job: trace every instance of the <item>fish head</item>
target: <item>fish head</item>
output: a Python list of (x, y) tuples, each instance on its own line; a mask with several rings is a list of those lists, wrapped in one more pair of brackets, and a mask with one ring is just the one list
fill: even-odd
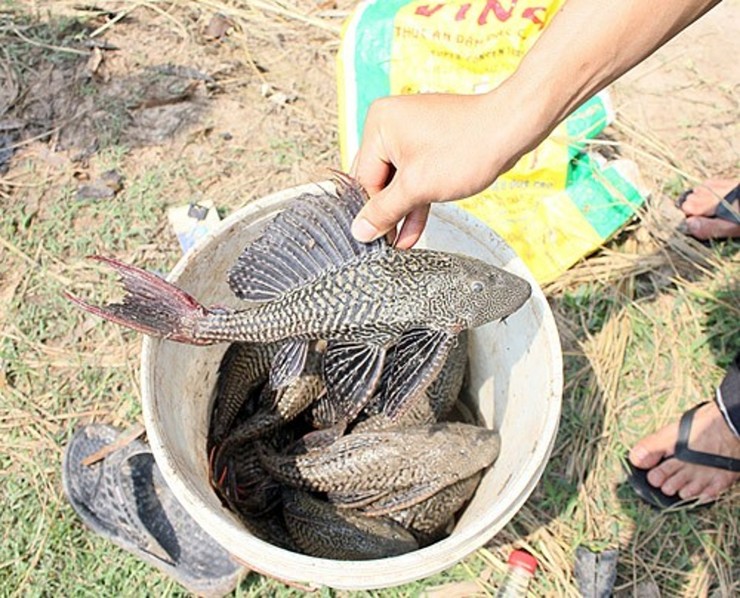
[(464, 256), (456, 256), (458, 265), (455, 277), (456, 303), (456, 314), (463, 319), (467, 328), (472, 328), (507, 317), (519, 309), (531, 297), (531, 286), (529, 282), (518, 276), (481, 260)]

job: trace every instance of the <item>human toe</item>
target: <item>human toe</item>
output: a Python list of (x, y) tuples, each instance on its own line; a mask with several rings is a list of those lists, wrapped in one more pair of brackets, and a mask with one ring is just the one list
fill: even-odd
[(698, 494), (702, 500), (716, 500), (720, 495), (731, 487), (733, 483), (730, 481), (729, 483), (722, 479), (715, 477), (707, 483), (705, 487)]
[(629, 460), (635, 466), (642, 469), (652, 469), (657, 465), (666, 457), (673, 453), (678, 432), (678, 428), (676, 424), (672, 424), (656, 432), (641, 439), (631, 450), (629, 454)]
[(687, 233), (700, 240), (703, 240), (740, 237), (740, 225), (718, 218), (709, 218), (698, 216), (688, 216), (685, 222), (685, 228)]
[(684, 489), (692, 482), (692, 478), (689, 472), (684, 468), (680, 468), (671, 475), (666, 477), (666, 479), (660, 484), (658, 486), (664, 494), (670, 496), (679, 495), (679, 497), (684, 498), (683, 493)]
[(667, 460), (649, 469), (647, 476), (648, 482), (654, 487), (662, 489), (665, 484), (675, 476), (677, 475), (681, 468), (681, 463), (675, 459), (667, 459)]
[(737, 181), (730, 179), (709, 179), (691, 190), (686, 192), (678, 199), (677, 204), (680, 209), (688, 216), (701, 216), (710, 217), (714, 215), (718, 204), (721, 198), (725, 197), (737, 185)]
[(708, 480), (701, 477), (692, 477), (677, 491), (681, 499), (686, 500), (698, 498), (715, 498), (709, 490)]

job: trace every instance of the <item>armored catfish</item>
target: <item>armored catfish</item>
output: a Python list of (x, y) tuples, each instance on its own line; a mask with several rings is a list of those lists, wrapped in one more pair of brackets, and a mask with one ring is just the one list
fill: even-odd
[(469, 256), (423, 249), (397, 250), (382, 238), (367, 244), (356, 241), (350, 233), (350, 224), (368, 197), (355, 179), (339, 174), (333, 191), (317, 186), (317, 193), (304, 193), (270, 222), (262, 235), (245, 249), (229, 273), (229, 287), (244, 303), (243, 309), (206, 308), (184, 291), (150, 273), (109, 258), (95, 257), (118, 271), (127, 294), (122, 303), (96, 307), (68, 294), (78, 306), (115, 322), (152, 335), (190, 344), (209, 344), (222, 341), (275, 342), (288, 339), (275, 359), (269, 382), (276, 389), (301, 373), (310, 341), (324, 338), (328, 343), (324, 361), (324, 374), (328, 396), (339, 405), (345, 421), (353, 420), (378, 386), (387, 348), (396, 345), (396, 357), (387, 383), (385, 414), (392, 419), (400, 416), (423, 394), (440, 369), (459, 332), (510, 316), (526, 302), (532, 292), (529, 283), (516, 275)]
[(349, 434), (322, 448), (295, 455), (276, 453), (258, 443), (257, 447), (262, 465), (272, 478), (282, 483), (315, 492), (331, 493), (336, 503), (342, 496), (353, 497), (364, 495), (374, 501), (393, 492), (412, 489), (408, 501), (396, 501), (407, 506), (424, 499), (442, 488), (468, 477), (489, 466), (499, 454), (500, 439), (497, 433), (488, 429), (465, 424), (444, 422), (425, 426), (410, 427), (399, 431), (393, 430)]

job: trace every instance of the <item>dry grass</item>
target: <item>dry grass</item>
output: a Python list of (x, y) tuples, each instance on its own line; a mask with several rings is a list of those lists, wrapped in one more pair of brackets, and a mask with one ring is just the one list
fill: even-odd
[[(189, 0), (95, 2), (108, 16), (80, 10), (78, 0), (28, 1), (0, 9), (0, 78), (9, 83), (0, 92), (0, 122), (25, 121), (26, 127), (10, 170), (0, 177), (0, 313), (2, 364), (0, 371), (0, 474), (3, 502), (0, 584), (9, 594), (78, 593), (178, 594), (176, 585), (84, 530), (62, 497), (59, 474), (62, 449), (75, 425), (95, 420), (126, 426), (140, 421), (138, 397), (138, 338), (72, 311), (58, 296), (69, 284), (88, 292), (97, 278), (81, 258), (98, 251), (164, 271), (174, 264), (180, 251), (166, 223), (165, 208), (199, 198), (212, 198), (225, 213), (271, 191), (323, 177), (325, 168), (338, 165), (334, 64), (341, 22), (353, 3)], [(665, 596), (730, 595), (740, 593), (740, 531), (734, 506), (740, 496), (738, 488), (710, 510), (664, 516), (653, 513), (624, 488), (620, 459), (632, 442), (711, 394), (738, 339), (740, 265), (734, 244), (706, 247), (676, 232), (660, 200), (689, 181), (738, 172), (738, 155), (730, 150), (737, 125), (698, 132), (677, 113), (675, 129), (652, 130), (637, 77), (617, 87), (616, 100), (626, 108), (611, 132), (622, 153), (638, 163), (654, 199), (620, 236), (546, 288), (561, 333), (566, 371), (563, 418), (553, 455), (539, 487), (509, 525), (486, 547), (444, 575), (382, 594), (410, 596), (439, 585), (438, 595), (491, 595), (503, 571), (503, 561), (513, 545), (530, 548), (541, 561), (536, 590), (541, 595), (577, 595), (572, 566), (575, 547), (620, 548), (618, 588), (627, 595), (654, 583)], [(737, 90), (699, 76), (694, 90), (671, 98), (704, 109), (696, 89), (713, 93), (709, 119), (724, 124), (737, 111)], [(125, 174), (124, 190), (112, 200), (88, 202), (75, 199), (77, 186), (111, 168)], [(299, 594), (279, 583), (253, 574), (240, 586), (239, 595)], [(231, 27), (221, 40), (203, 35), (216, 12), (229, 16)], [(121, 50), (104, 50), (94, 73), (90, 73), (92, 52), (81, 39), (105, 40)], [(130, 107), (151, 100), (169, 102), (145, 111)], [(186, 76), (161, 68), (170, 64), (192, 69)], [(84, 150), (97, 139), (98, 148), (86, 156)]]

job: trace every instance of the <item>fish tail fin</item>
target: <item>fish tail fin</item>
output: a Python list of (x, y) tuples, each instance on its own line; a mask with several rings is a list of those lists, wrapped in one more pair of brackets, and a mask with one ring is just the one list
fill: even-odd
[(118, 273), (126, 295), (121, 303), (113, 303), (101, 306), (93, 305), (67, 292), (63, 294), (77, 306), (88, 312), (121, 325), (146, 334), (188, 344), (209, 344), (213, 341), (197, 338), (194, 332), (195, 324), (206, 317), (210, 312), (191, 296), (162, 278), (154, 274), (111, 258), (91, 255), (90, 259), (106, 264)]

